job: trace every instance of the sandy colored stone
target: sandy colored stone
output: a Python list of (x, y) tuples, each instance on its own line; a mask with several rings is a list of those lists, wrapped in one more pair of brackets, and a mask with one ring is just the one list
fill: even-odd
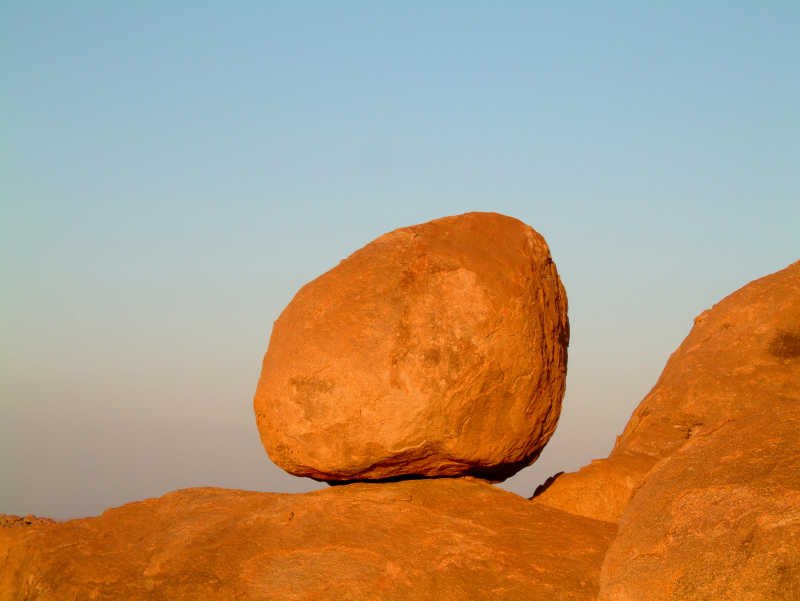
[(634, 493), (658, 462), (674, 453), (695, 436), (714, 431), (730, 421), (745, 420), (773, 405), (775, 399), (796, 398), (800, 387), (797, 370), (797, 358), (800, 354), (800, 261), (783, 270), (750, 283), (697, 317), (692, 331), (670, 358), (657, 383), (637, 408), (608, 458), (597, 461), (578, 472), (560, 476), (535, 501), (585, 516), (608, 520), (618, 520)]
[(693, 329), (670, 359), (654, 389), (637, 408), (615, 447), (615, 451), (639, 452), (660, 458), (668, 456), (694, 436), (712, 431), (732, 420), (747, 419), (766, 410), (777, 400), (797, 397), (800, 383), (798, 372), (800, 353), (800, 261), (782, 270), (754, 281), (730, 295), (696, 318)]
[(20, 516), (11, 514), (0, 514), (0, 528), (15, 528), (29, 526), (42, 525), (54, 523), (53, 519), (40, 517), (30, 514), (24, 516)]
[(618, 535), (603, 563), (601, 601), (670, 600), (717, 601), (800, 600), (800, 261), (783, 270), (749, 284), (698, 317), (694, 329), (674, 355), (657, 386), (637, 410), (616, 447), (660, 457), (641, 482), (621, 516)]
[(632, 453), (618, 453), (609, 459), (598, 459), (576, 472), (559, 474), (543, 491), (535, 493), (535, 500), (548, 506), (568, 511), (575, 514), (612, 522), (616, 522), (629, 501), (633, 490), (639, 485), (643, 477), (655, 463), (655, 459), (648, 455)]
[(795, 601), (800, 599), (800, 410), (800, 394), (794, 399), (772, 398), (777, 406), (795, 404), (791, 411), (768, 409), (745, 420), (730, 421), (714, 433), (696, 435), (651, 472), (622, 515), (619, 533), (603, 562), (601, 601), (686, 601)]
[(379, 484), (357, 483), (305, 494), (273, 494), (208, 488), (180, 490), (158, 498), (110, 509), (97, 518), (80, 519), (44, 527), (22, 529), (6, 549), (0, 548), (0, 601), (63, 601), (67, 599), (114, 601), (324, 600), (351, 601), (481, 601), (595, 600), (600, 562), (616, 528), (612, 525), (544, 507), (480, 481), (465, 479), (423, 479)]
[(534, 460), (555, 429), (564, 391), (568, 342), (567, 299), (544, 238), (519, 220), (493, 213), (469, 213), (396, 230), (375, 240), (302, 288), (275, 322), (254, 401), (257, 423), (265, 449), (276, 464), (293, 474), (325, 480), (379, 479), (414, 474), (429, 476), (472, 474), (500, 481)]
[[(21, 516), (10, 514), (0, 514), (0, 601), (11, 600), (18, 601), (26, 598), (18, 585), (14, 585), (10, 588), (7, 580), (9, 567), (8, 556), (9, 549), (34, 532), (42, 528), (47, 528), (57, 523), (53, 520), (32, 515)], [(15, 568), (17, 578), (23, 577), (20, 570), (24, 565)]]

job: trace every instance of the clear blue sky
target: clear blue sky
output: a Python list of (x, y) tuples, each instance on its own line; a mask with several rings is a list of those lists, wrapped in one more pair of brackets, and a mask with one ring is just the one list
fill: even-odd
[(208, 485), (279, 491), (307, 490), (320, 485), (286, 476), (270, 464), (258, 441), (251, 402), (272, 322), (299, 287), (386, 230), (468, 210), (494, 210), (520, 218), (546, 236), (568, 292), (572, 327), (568, 388), (559, 429), (539, 462), (504, 485), (526, 496), (549, 474), (604, 456), (698, 313), (748, 281), (800, 259), (800, 5), (796, 2), (420, 2), (390, 3), (358, 2), (32, 2), (0, 3), (0, 404), (0, 511), (74, 517), (185, 486)]

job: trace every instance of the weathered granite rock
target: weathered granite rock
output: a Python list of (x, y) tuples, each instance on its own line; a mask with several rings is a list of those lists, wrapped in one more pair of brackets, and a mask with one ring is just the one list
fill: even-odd
[(622, 514), (632, 495), (658, 461), (670, 456), (695, 436), (709, 434), (730, 421), (746, 420), (767, 410), (784, 411), (775, 399), (797, 398), (800, 387), (797, 358), (800, 354), (800, 261), (783, 270), (750, 283), (696, 318), (692, 331), (670, 358), (656, 385), (639, 405), (608, 458), (596, 461), (575, 473), (561, 475), (535, 501), (588, 517), (615, 521)]
[(579, 515), (607, 521), (616, 522), (629, 501), (632, 493), (655, 462), (652, 456), (636, 453), (617, 452), (607, 459), (596, 459), (576, 472), (558, 474), (546, 488), (534, 495), (534, 501)]
[(749, 284), (697, 318), (695, 327), (668, 365), (657, 387), (637, 410), (616, 447), (659, 458), (638, 487), (621, 516), (618, 535), (603, 563), (601, 601), (733, 600), (740, 601), (800, 599), (800, 261), (783, 270)]
[(800, 600), (800, 410), (800, 380), (795, 398), (772, 397), (772, 405), (744, 420), (732, 420), (713, 433), (697, 434), (653, 469), (624, 512), (619, 525), (619, 533), (606, 556), (602, 570), (602, 601), (723, 601)]
[(24, 516), (20, 516), (11, 514), (0, 514), (0, 528), (13, 528), (37, 525), (42, 525), (55, 523), (55, 521), (49, 518), (40, 517), (30, 514)]
[(482, 482), (468, 479), (421, 479), (379, 484), (357, 483), (305, 494), (273, 494), (207, 488), (176, 491), (161, 497), (108, 510), (99, 517), (18, 530), (17, 536), (0, 553), (0, 601), (62, 601), (66, 599), (176, 601), (279, 599), (283, 601), (315, 600), (404, 601), (443, 599), (454, 601), (559, 599), (566, 601), (595, 600), (600, 563), (616, 526), (541, 506)]
[(555, 429), (564, 391), (568, 340), (567, 299), (544, 239), (521, 221), (494, 213), (468, 213), (397, 230), (376, 239), (301, 289), (275, 323), (254, 401), (258, 426), (265, 449), (276, 464), (294, 474), (324, 480), (382, 479), (413, 474), (431, 476), (471, 474), (500, 481), (534, 460)]
[(592, 463), (575, 473), (561, 475), (535, 498), (535, 502), (590, 517), (619, 521), (619, 532), (603, 563), (600, 599), (604, 601), (639, 601), (800, 599), (800, 262), (749, 284), (697, 317), (693, 330), (670, 359), (656, 386), (638, 407), (609, 457)]

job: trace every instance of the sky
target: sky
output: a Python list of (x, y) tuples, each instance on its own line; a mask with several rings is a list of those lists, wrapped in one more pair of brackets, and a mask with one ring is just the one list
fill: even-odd
[(538, 461), (501, 485), (526, 497), (549, 475), (604, 457), (698, 314), (739, 287), (800, 259), (800, 77), (800, 5), (796, 2), (281, 2), (0, 2), (0, 475), (0, 512), (68, 518), (100, 514), (106, 508), (187, 487), (208, 485), (278, 492), (304, 492), (326, 485), (287, 475), (269, 461), (257, 434), (251, 402), (273, 322), (299, 288), (369, 241), (392, 229), (471, 210), (496, 211), (519, 218), (545, 236), (566, 289), (572, 333), (566, 395), (557, 432)]

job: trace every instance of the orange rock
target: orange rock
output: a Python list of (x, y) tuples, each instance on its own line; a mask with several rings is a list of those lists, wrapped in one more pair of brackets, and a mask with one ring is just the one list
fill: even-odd
[(800, 599), (800, 261), (779, 272), (750, 283), (696, 318), (693, 330), (670, 359), (656, 386), (639, 405), (609, 457), (572, 474), (562, 475), (537, 497), (535, 502), (587, 516), (619, 521), (619, 532), (603, 563), (600, 599), (604, 601), (639, 601)]
[(651, 456), (641, 454), (620, 452), (607, 459), (598, 459), (574, 473), (564, 473), (555, 478), (552, 483), (533, 497), (537, 502), (575, 514), (611, 522), (616, 522), (629, 501), (633, 490), (639, 485), (643, 477), (656, 462)]
[(692, 332), (670, 361), (656, 388), (639, 407), (616, 447), (660, 458), (644, 478), (621, 517), (618, 536), (604, 560), (601, 599), (605, 601), (664, 600), (720, 600), (800, 599), (800, 261), (779, 272), (748, 284), (699, 317)]
[(651, 601), (788, 600), (800, 599), (800, 410), (800, 394), (793, 398), (772, 397), (762, 413), (753, 413), (748, 419), (730, 421), (714, 433), (697, 434), (651, 472), (626, 509), (619, 524), (619, 533), (607, 554), (602, 568), (602, 601)]
[(56, 522), (49, 518), (40, 517), (30, 514), (23, 517), (11, 514), (0, 514), (0, 528), (13, 528), (25, 526), (51, 524)]
[(535, 459), (556, 427), (564, 390), (568, 336), (566, 296), (544, 238), (518, 220), (493, 213), (470, 213), (393, 231), (372, 242), (300, 290), (275, 323), (254, 402), (262, 443), (275, 463), (291, 473), (326, 480), (380, 479), (413, 474), (432, 476), (471, 474), (501, 481)]
[(752, 282), (729, 296), (695, 319), (695, 326), (671, 358), (654, 389), (637, 408), (615, 447), (615, 451), (639, 452), (660, 458), (668, 456), (697, 434), (711, 432), (731, 420), (746, 419), (767, 409), (776, 398), (796, 397), (798, 393), (798, 358), (800, 354), (800, 261), (782, 270)]
[(712, 432), (731, 421), (746, 420), (774, 405), (774, 399), (796, 398), (799, 385), (796, 357), (800, 355), (800, 261), (783, 270), (750, 283), (696, 318), (692, 331), (670, 358), (655, 387), (640, 403), (608, 458), (595, 462), (576, 473), (559, 476), (535, 501), (589, 517), (615, 521), (622, 514), (632, 495), (658, 461), (670, 456), (695, 436)]
[(23, 529), (4, 554), (0, 549), (0, 600), (61, 601), (68, 599), (124, 600), (310, 600), (407, 601), (441, 599), (453, 601), (561, 599), (567, 601), (595, 600), (600, 562), (615, 530), (614, 525), (577, 516), (532, 503), (485, 483), (468, 479), (422, 479), (380, 484), (357, 483), (305, 494), (273, 494), (217, 489), (188, 489), (106, 511), (101, 517), (75, 520), (42, 528)]

